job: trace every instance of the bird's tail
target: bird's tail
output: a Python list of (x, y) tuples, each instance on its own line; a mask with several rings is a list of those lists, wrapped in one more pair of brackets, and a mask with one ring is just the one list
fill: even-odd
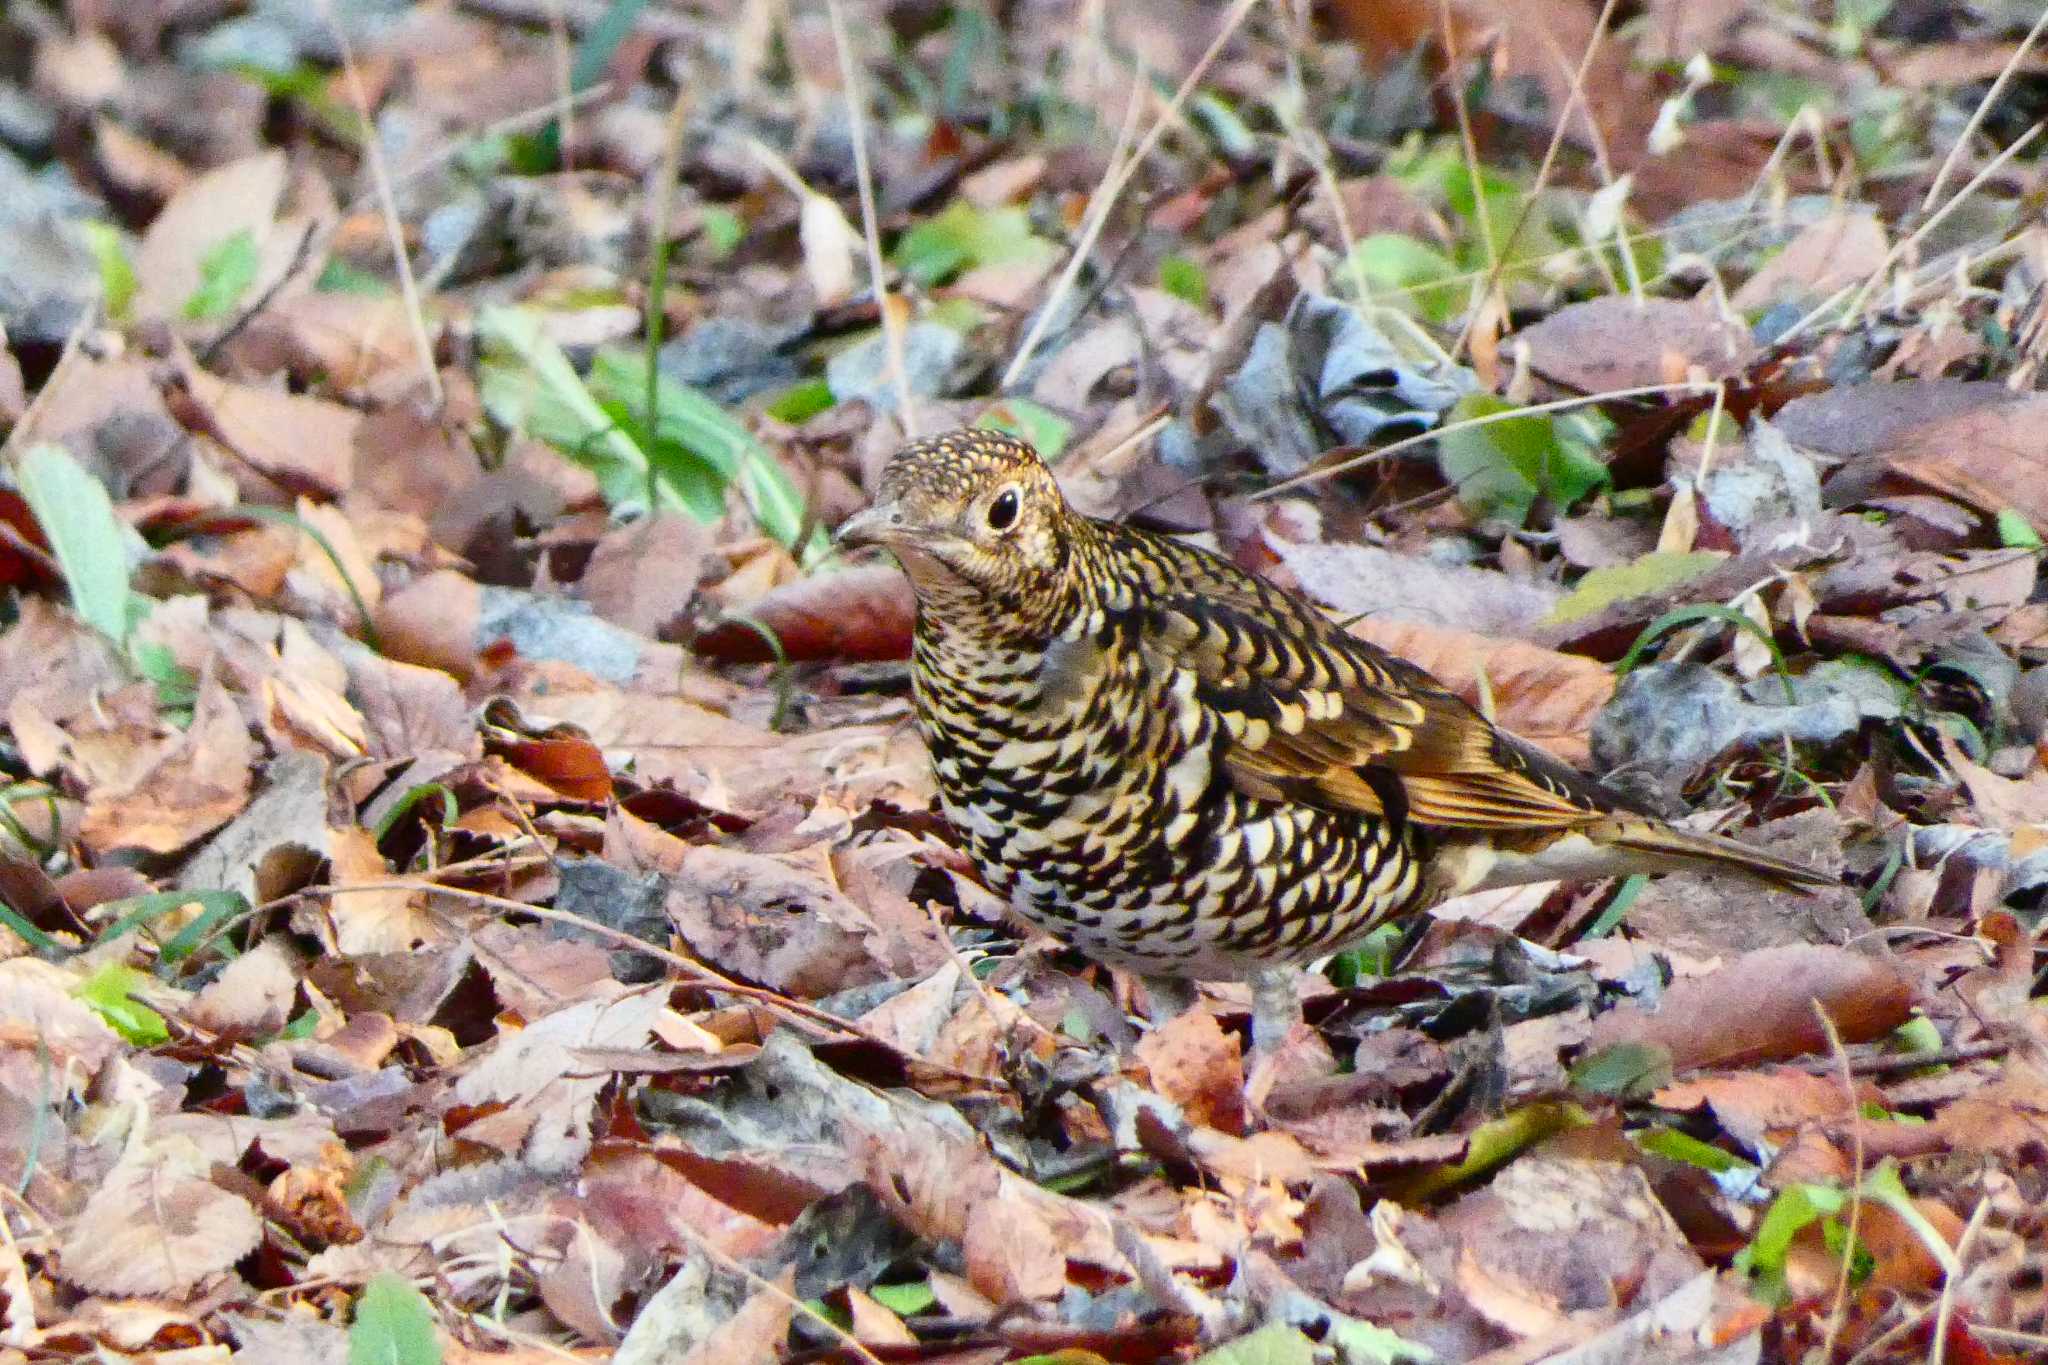
[(1463, 891), (1559, 879), (1589, 879), (1645, 873), (1690, 872), (1747, 876), (1775, 888), (1796, 891), (1837, 884), (1837, 879), (1800, 863), (1771, 854), (1724, 836), (1688, 832), (1658, 821), (1632, 816), (1614, 816), (1562, 833), (1538, 846), (1473, 848), (1480, 861), (1467, 866), (1456, 890)]
[(1636, 871), (1683, 871), (1745, 875), (1780, 890), (1802, 891), (1809, 888), (1838, 884), (1838, 879), (1806, 865), (1768, 853), (1727, 837), (1686, 831), (1658, 822), (1634, 819), (1611, 821), (1593, 835), (1642, 863)]

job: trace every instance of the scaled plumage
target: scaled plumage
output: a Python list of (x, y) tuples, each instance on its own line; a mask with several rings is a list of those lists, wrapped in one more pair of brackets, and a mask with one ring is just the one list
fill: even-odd
[(1312, 604), (1203, 551), (1159, 535), (1075, 514), (1032, 448), (998, 433), (969, 429), (910, 444), (886, 465), (875, 505), (841, 527), (841, 542), (886, 545), (912, 578), (917, 600), (913, 676), (917, 717), (932, 754), (942, 806), (987, 878), (1021, 916), (1101, 961), (1154, 978), (1254, 979), (1353, 943), (1378, 924), (1476, 888), (1560, 877), (1687, 869), (1738, 872), (1787, 888), (1829, 881), (1806, 868), (1722, 838), (1685, 833), (1639, 812), (1546, 753), (1496, 728), (1421, 669), (1347, 634)]

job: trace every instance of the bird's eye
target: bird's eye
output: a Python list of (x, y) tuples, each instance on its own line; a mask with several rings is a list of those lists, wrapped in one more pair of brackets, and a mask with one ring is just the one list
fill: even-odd
[(1016, 489), (1010, 488), (1002, 491), (990, 504), (986, 514), (986, 523), (990, 529), (998, 532), (1008, 529), (1016, 520), (1020, 507), (1019, 495)]

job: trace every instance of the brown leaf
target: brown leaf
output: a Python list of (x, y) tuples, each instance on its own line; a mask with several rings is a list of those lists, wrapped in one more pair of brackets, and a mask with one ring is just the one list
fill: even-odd
[(1053, 1298), (1066, 1287), (1066, 1263), (1052, 1229), (1038, 1210), (1020, 1201), (1007, 1200), (998, 1195), (975, 1203), (969, 1212), (961, 1244), (969, 1280), (975, 1289), (995, 1301), (1006, 1304)]
[[(780, 643), (784, 656), (792, 660), (892, 660), (908, 656), (914, 607), (907, 578), (892, 564), (878, 564), (801, 578), (770, 591), (750, 606), (744, 616), (766, 628)], [(699, 634), (693, 644), (699, 655), (725, 662), (770, 662), (777, 658), (773, 647), (760, 631), (738, 618), (727, 618)]]
[(1992, 514), (2011, 507), (2022, 513), (2038, 535), (2048, 533), (2048, 481), (2040, 477), (2041, 433), (2048, 420), (2048, 395), (2032, 394), (2011, 402), (1998, 402), (1925, 422), (1907, 430), (1883, 452), (1891, 470)]
[(1845, 1092), (1838, 1075), (1823, 1076), (1786, 1068), (1771, 1068), (1728, 1075), (1705, 1076), (1664, 1087), (1653, 1094), (1654, 1103), (1669, 1110), (1690, 1110), (1708, 1105), (1723, 1128), (1751, 1150), (1761, 1150), (1767, 1137), (1780, 1146), (1784, 1135), (1808, 1123), (1854, 1116), (1860, 1103), (1883, 1097), (1867, 1083), (1854, 1092)]
[(228, 1268), (258, 1245), (262, 1237), (262, 1221), (249, 1203), (199, 1176), (146, 1156), (118, 1167), (97, 1189), (65, 1234), (61, 1250), (61, 1275), (67, 1281), (90, 1292), (114, 1295), (177, 1294)]
[(1796, 303), (1814, 303), (1839, 289), (1862, 283), (1883, 265), (1889, 245), (1886, 231), (1873, 213), (1844, 213), (1832, 215), (1803, 229), (1736, 291), (1729, 305), (1738, 312), (1754, 314), (1784, 300)]
[[(339, 890), (328, 899), (324, 914), (332, 929), (334, 946), (347, 955), (407, 951), (445, 938), (449, 930), (420, 904), (425, 892), (393, 874), (370, 832), (357, 826), (331, 829), (327, 840), (332, 882)], [(316, 911), (309, 908), (294, 919), (306, 930), (317, 931)]]
[(608, 532), (597, 542), (579, 584), (581, 596), (602, 619), (654, 639), (684, 619), (696, 591), (704, 559), (714, 545), (711, 527), (677, 512), (662, 512)]
[(1238, 1035), (1225, 1032), (1214, 1015), (1203, 1009), (1190, 1009), (1145, 1035), (1137, 1045), (1137, 1056), (1151, 1074), (1153, 1090), (1178, 1105), (1193, 1123), (1227, 1133), (1242, 1134), (1245, 1126), (1245, 1075)]
[(230, 821), (248, 804), (255, 748), (240, 712), (214, 674), (202, 678), (191, 726), (139, 775), (116, 785), (98, 787), (90, 793), (81, 837), (96, 850), (139, 849), (161, 853), (177, 850)]
[(799, 997), (818, 998), (855, 985), (935, 968), (944, 954), (927, 936), (917, 945), (893, 939), (826, 881), (781, 859), (734, 849), (703, 845), (681, 845), (669, 873), (666, 911), (693, 955), (725, 972)]
[(679, 1365), (774, 1365), (780, 1358), (796, 1303), (792, 1293), (793, 1271), (786, 1269), (774, 1284), (757, 1289), (735, 1313), (679, 1361)]
[[(136, 249), (134, 260), (137, 289), (131, 305), (137, 318), (182, 319), (185, 305), (203, 285), (206, 258), (236, 234), (248, 233), (260, 251), (273, 236), (286, 185), (289, 165), (283, 150), (269, 150), (217, 167), (190, 182), (157, 213)], [(272, 272), (273, 280), (288, 261)]]
[(265, 938), (257, 947), (230, 962), (219, 975), (199, 992), (189, 1008), (192, 1019), (203, 1027), (219, 1032), (236, 1032), (248, 1037), (276, 1033), (287, 1022), (299, 983), (298, 966), (277, 935)]
[(1747, 329), (1722, 316), (1708, 300), (1635, 299), (1618, 294), (1566, 305), (1518, 334), (1541, 376), (1578, 393), (1591, 393), (1670, 382), (1698, 365), (1710, 378), (1740, 373), (1756, 351)]
[(501, 755), (514, 766), (565, 796), (579, 801), (602, 802), (611, 798), (613, 788), (612, 777), (601, 750), (587, 740), (570, 737), (510, 740), (490, 746), (490, 751)]
[(408, 758), (437, 751), (473, 759), (481, 750), (468, 703), (455, 679), (443, 671), (397, 661), (364, 649), (348, 649), (340, 654), (348, 675), (348, 692), (360, 711), (369, 755), (379, 758)]
[(1733, 1067), (1826, 1051), (1831, 1043), (1816, 1014), (1816, 1005), (1832, 1020), (1845, 1045), (1880, 1039), (1909, 1019), (1915, 993), (1910, 982), (1888, 962), (1835, 945), (1799, 944), (1752, 951), (1709, 975), (1675, 982), (1654, 1013), (1626, 1004), (1599, 1019), (1587, 1048), (1590, 1054), (1623, 1042), (1665, 1048), (1679, 1073), (1698, 1067)]
[(180, 419), (188, 428), (206, 435), (227, 448), (226, 466), (249, 502), (275, 501), (277, 490), (332, 499), (353, 486), (357, 432), (364, 418), (355, 410), (325, 399), (219, 379), (193, 364), (180, 373), (193, 404)]

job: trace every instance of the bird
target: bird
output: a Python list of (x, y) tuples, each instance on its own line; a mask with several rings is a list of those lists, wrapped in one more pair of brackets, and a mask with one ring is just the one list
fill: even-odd
[(886, 460), (871, 504), (839, 525), (836, 545), (887, 549), (908, 575), (915, 599), (911, 673), (914, 719), (930, 754), (940, 808), (983, 877), (1018, 917), (1101, 963), (1143, 979), (1155, 1022), (1193, 1004), (1196, 981), (1243, 981), (1251, 987), (1253, 1050), (1271, 1056), (1300, 1017), (1295, 970), (1388, 924), (1470, 891), (1537, 881), (1676, 871), (1732, 872), (1787, 890), (1834, 884), (1818, 871), (1725, 837), (1680, 830), (1487, 719), (1422, 668), (1354, 636), (1314, 602), (1178, 538), (1076, 512), (1032, 446), (993, 429), (963, 429), (910, 442)]

